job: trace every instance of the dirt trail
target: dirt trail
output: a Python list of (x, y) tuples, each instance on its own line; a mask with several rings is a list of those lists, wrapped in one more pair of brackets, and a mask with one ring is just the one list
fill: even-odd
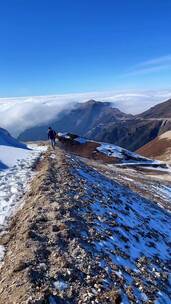
[[(5, 235), (1, 238), (0, 243), (6, 245), (7, 254), (1, 269), (0, 278), (0, 303), (16, 304), (23, 303), (34, 303), (34, 299), (44, 298), (44, 294), (48, 293), (48, 288), (51, 284), (53, 276), (53, 262), (55, 259), (55, 273), (57, 270), (58, 260), (60, 260), (61, 254), (60, 250), (51, 258), (51, 249), (55, 246), (55, 242), (59, 242), (59, 247), (63, 246), (60, 233), (56, 236), (58, 231), (62, 230), (62, 233), (67, 233), (64, 226), (60, 227), (63, 224), (57, 219), (61, 218), (61, 213), (63, 209), (62, 204), (65, 194), (62, 195), (61, 190), (68, 177), (66, 166), (63, 154), (58, 150), (58, 162), (51, 158), (51, 153), (49, 152), (41, 164), (39, 164), (39, 172), (35, 179), (33, 180), (31, 190), (24, 199), (25, 203), (24, 207), (16, 215), (12, 221), (9, 229), (9, 233)], [(50, 259), (52, 265), (48, 264)], [(62, 262), (65, 264), (65, 257)]]
[[(76, 212), (80, 207), (78, 202), (78, 198), (75, 194), (83, 195), (85, 185), (81, 182), (76, 182), (70, 172), (65, 154), (57, 148), (56, 153), (48, 152), (44, 160), (39, 166), (39, 172), (35, 179), (33, 180), (31, 190), (25, 197), (25, 205), (16, 215), (13, 219), (9, 228), (9, 232), (0, 239), (0, 244), (5, 245), (7, 253), (0, 272), (0, 304), (49, 303), (89, 303), (87, 299), (87, 292), (95, 285), (95, 294), (101, 290), (100, 278), (105, 276), (98, 266), (98, 261), (92, 260), (92, 256), (81, 247), (81, 242), (84, 242), (84, 236), (81, 236), (81, 230), (88, 234), (86, 224)], [(96, 269), (96, 275), (90, 278), (90, 273)], [(117, 292), (114, 292), (112, 299), (119, 297)], [(102, 291), (101, 295), (104, 299), (103, 303), (106, 303)], [(100, 298), (93, 303), (100, 303)], [(68, 287), (63, 281), (67, 281)]]

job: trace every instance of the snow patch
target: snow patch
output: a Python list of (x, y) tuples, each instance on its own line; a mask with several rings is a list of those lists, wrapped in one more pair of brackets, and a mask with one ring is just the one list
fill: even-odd
[(0, 146), (0, 159), (3, 159), (9, 168), (0, 172), (0, 226), (1, 230), (4, 230), (6, 225), (9, 218), (16, 210), (21, 204), (21, 199), (24, 194), (28, 189), (28, 183), (35, 174), (33, 170), (33, 166), (42, 153), (46, 151), (47, 147), (34, 146), (33, 150), (27, 150), (18, 148), (8, 147), (4, 147)]
[(159, 207), (152, 201), (145, 199), (136, 193), (118, 183), (113, 181), (77, 160), (77, 164), (75, 167), (75, 175), (84, 182), (85, 196), (85, 207), (81, 212), (86, 221), (91, 213), (91, 228), (96, 237), (91, 239), (91, 244), (93, 245), (92, 254), (99, 260), (99, 264), (110, 274), (114, 269), (116, 277), (116, 282), (122, 280), (124, 288), (130, 286), (134, 280), (137, 284), (133, 286), (133, 293), (136, 298), (136, 303), (142, 303), (149, 298), (149, 290), (155, 296), (156, 304), (163, 303), (170, 303), (168, 296), (171, 291), (168, 278), (169, 274), (169, 262), (171, 253), (170, 246), (171, 239), (170, 232), (171, 227), (170, 214)]
[(25, 149), (13, 147), (8, 146), (0, 145), (0, 161), (5, 167), (5, 168), (14, 166), (17, 162), (25, 159), (30, 156), (30, 151), (27, 149)]
[(61, 291), (62, 291), (68, 288), (69, 285), (67, 285), (69, 284), (61, 280), (59, 281), (55, 281), (53, 284), (55, 288)]
[(158, 161), (154, 161), (147, 158), (141, 156), (137, 154), (125, 149), (118, 146), (112, 144), (100, 143), (99, 142), (100, 146), (96, 148), (96, 150), (108, 156), (109, 157), (114, 157), (120, 159), (121, 161), (122, 162), (127, 165), (136, 165), (134, 164), (141, 165), (149, 165), (151, 164), (160, 165), (160, 162)]
[(3, 260), (5, 252), (5, 250), (4, 246), (0, 245), (0, 262)]
[(79, 137), (75, 139), (75, 141), (81, 144), (83, 144), (87, 143), (87, 140), (86, 139), (82, 137)]

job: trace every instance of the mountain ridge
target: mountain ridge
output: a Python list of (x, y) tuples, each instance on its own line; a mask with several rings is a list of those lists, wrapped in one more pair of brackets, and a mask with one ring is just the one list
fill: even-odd
[[(167, 118), (167, 115), (171, 115), (170, 111), (171, 105), (171, 98), (165, 102), (161, 103), (138, 115), (125, 114), (118, 109), (112, 107), (111, 103), (92, 100), (84, 103), (77, 104), (71, 111), (63, 112), (51, 123), (52, 128), (60, 132), (69, 132), (88, 137), (90, 139), (98, 140), (116, 144), (130, 150), (134, 151), (152, 140), (157, 136), (171, 129), (171, 116)], [(38, 126), (24, 131), (18, 138), (23, 141), (38, 140), (45, 140), (47, 137), (47, 132), (48, 124)], [(164, 117), (160, 117), (161, 113)]]

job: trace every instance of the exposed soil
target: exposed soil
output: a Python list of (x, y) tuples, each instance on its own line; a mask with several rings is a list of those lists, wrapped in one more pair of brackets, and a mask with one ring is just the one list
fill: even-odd
[(136, 151), (138, 153), (143, 156), (152, 158), (157, 159), (163, 161), (167, 161), (165, 162), (171, 163), (171, 138), (163, 136), (169, 132), (167, 132), (162, 135), (156, 138), (145, 145)]
[(86, 143), (82, 144), (76, 143), (76, 141), (70, 140), (62, 141), (61, 139), (61, 147), (64, 147), (66, 151), (73, 153), (82, 157), (86, 157), (86, 158), (100, 161), (106, 163), (110, 164), (119, 162), (117, 158), (113, 157), (109, 157), (106, 155), (97, 151), (96, 148), (100, 147), (100, 144), (96, 142), (87, 141)]

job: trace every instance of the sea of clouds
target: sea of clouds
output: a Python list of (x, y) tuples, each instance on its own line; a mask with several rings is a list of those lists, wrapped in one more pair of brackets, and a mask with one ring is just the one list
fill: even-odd
[(69, 94), (59, 95), (27, 97), (4, 98), (0, 98), (0, 126), (10, 131), (13, 136), (17, 136), (23, 131), (28, 128), (50, 122), (64, 109), (69, 110), (78, 102), (84, 102), (90, 99), (93, 99), (101, 101), (108, 101), (113, 103), (113, 106), (118, 108), (122, 111), (126, 113), (137, 114), (142, 112), (155, 105), (160, 102), (164, 101), (171, 98), (171, 90), (151, 91), (139, 91), (132, 90), (128, 91), (102, 92), (95, 92), (76, 94)]

